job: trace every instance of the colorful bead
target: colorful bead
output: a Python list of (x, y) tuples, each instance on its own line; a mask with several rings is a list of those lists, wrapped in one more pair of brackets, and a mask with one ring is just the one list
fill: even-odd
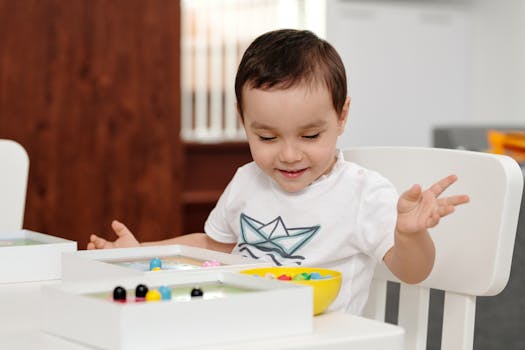
[(161, 269), (162, 267), (162, 263), (160, 259), (156, 257), (150, 260), (150, 262), (149, 267), (150, 271), (156, 271)]
[(146, 296), (148, 291), (148, 287), (147, 286), (143, 284), (138, 284), (135, 290), (135, 295), (136, 301), (143, 301)]
[(312, 272), (310, 275), (310, 279), (312, 280), (316, 280), (323, 279), (323, 278), (319, 272)]
[(265, 278), (270, 279), (275, 279), (287, 281), (292, 280), (299, 281), (308, 280), (312, 280), (329, 279), (333, 277), (330, 275), (324, 275), (324, 276), (319, 272), (313, 271), (315, 272), (310, 273), (306, 272), (296, 273), (298, 274), (290, 273), (282, 274), (277, 277), (273, 274), (271, 272), (267, 272), (264, 276)]
[(300, 273), (302, 274), (298, 274), (293, 277), (292, 280), (298, 281), (301, 280), (307, 280), (307, 274), (306, 277), (304, 273)]
[(121, 302), (125, 302), (127, 297), (127, 293), (125, 289), (123, 287), (119, 286), (117, 286), (113, 291), (113, 300), (116, 301)]
[(292, 277), (288, 275), (284, 274), (283, 274), (278, 277), (276, 278), (279, 280), (292, 280)]
[(160, 286), (158, 289), (159, 292), (161, 296), (162, 300), (170, 300), (172, 297), (172, 293), (171, 288), (170, 288), (166, 286)]
[(145, 300), (149, 302), (154, 301), (160, 301), (161, 299), (161, 295), (159, 291), (154, 289), (148, 291), (145, 297)]
[(210, 260), (208, 261), (204, 261), (202, 265), (202, 267), (214, 267), (221, 266), (221, 263), (219, 261), (215, 260)]
[(201, 288), (196, 287), (191, 290), (191, 297), (201, 297), (203, 296), (203, 292)]

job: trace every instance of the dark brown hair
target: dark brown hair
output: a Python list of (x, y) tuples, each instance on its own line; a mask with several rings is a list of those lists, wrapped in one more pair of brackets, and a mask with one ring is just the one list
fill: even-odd
[(325, 84), (331, 94), (333, 106), (337, 113), (341, 114), (347, 95), (347, 85), (345, 68), (341, 59), (335, 48), (326, 41), (318, 37), (312, 32), (305, 30), (283, 29), (265, 33), (254, 40), (244, 53), (237, 71), (235, 83), (235, 90), (237, 102), (241, 117), (243, 112), (242, 89), (247, 83), (249, 88), (268, 89), (275, 87), (286, 89), (304, 83), (310, 84), (321, 82)]

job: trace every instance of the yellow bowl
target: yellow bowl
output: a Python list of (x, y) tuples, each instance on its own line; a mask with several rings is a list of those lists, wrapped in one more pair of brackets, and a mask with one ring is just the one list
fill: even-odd
[(284, 274), (294, 276), (304, 273), (310, 274), (317, 271), (322, 277), (330, 276), (331, 277), (312, 280), (296, 280), (284, 281), (311, 286), (313, 289), (313, 295), (314, 315), (322, 314), (335, 299), (339, 292), (342, 280), (342, 276), (340, 272), (333, 270), (311, 267), (270, 267), (268, 268), (258, 268), (240, 271), (242, 273), (252, 275), (256, 275), (262, 277), (267, 277), (270, 273), (276, 278)]

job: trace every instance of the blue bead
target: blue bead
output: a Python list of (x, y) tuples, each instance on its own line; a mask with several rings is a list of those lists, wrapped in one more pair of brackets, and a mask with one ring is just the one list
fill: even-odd
[(323, 278), (319, 272), (312, 272), (310, 275), (310, 279), (312, 280), (316, 280), (323, 279)]
[(160, 286), (158, 289), (158, 290), (161, 295), (161, 299), (164, 300), (170, 300), (172, 296), (172, 293), (171, 288), (170, 288), (166, 286)]
[(151, 258), (150, 265), (149, 269), (152, 270), (156, 270), (161, 269), (162, 265), (162, 263), (160, 259), (156, 257), (152, 259)]

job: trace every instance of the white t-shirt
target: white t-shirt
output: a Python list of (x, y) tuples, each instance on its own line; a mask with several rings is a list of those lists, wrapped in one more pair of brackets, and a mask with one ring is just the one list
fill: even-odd
[(339, 152), (338, 159), (331, 172), (325, 175), (300, 192), (290, 193), (284, 191), (253, 162), (239, 168), (205, 223), (205, 233), (214, 240), (225, 243), (236, 243), (233, 253), (257, 259), (271, 260), (275, 265), (310, 266), (334, 269), (343, 273), (343, 282), (339, 295), (328, 310), (342, 310), (355, 314), (360, 314), (367, 300), (369, 287), (376, 263), (381, 262), (386, 252), (393, 246), (398, 194), (392, 184), (379, 174), (343, 159), (343, 154)]

